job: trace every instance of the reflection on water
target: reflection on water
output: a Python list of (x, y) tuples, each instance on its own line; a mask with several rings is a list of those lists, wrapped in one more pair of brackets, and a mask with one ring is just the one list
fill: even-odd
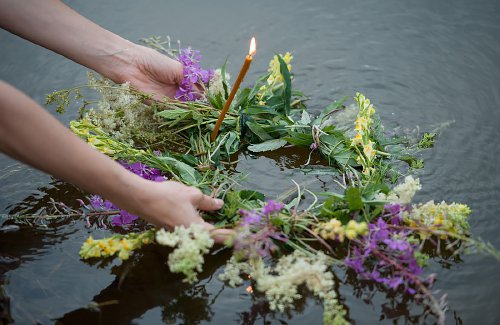
[[(308, 107), (318, 113), (332, 101), (359, 90), (371, 98), (377, 106), (388, 129), (398, 126), (409, 128), (419, 125), (422, 129), (450, 120), (456, 121), (453, 126), (443, 131), (435, 149), (427, 153), (426, 169), (419, 175), (424, 186), (418, 200), (434, 199), (468, 203), (473, 209), (472, 232), (499, 247), (500, 181), (500, 149), (498, 145), (500, 113), (500, 3), (495, 0), (457, 1), (432, 0), (410, 1), (388, 0), (378, 1), (316, 0), (270, 2), (261, 0), (244, 3), (226, 0), (199, 2), (191, 0), (172, 2), (153, 0), (132, 3), (115, 0), (101, 2), (93, 1), (66, 1), (70, 6), (109, 29), (132, 40), (151, 35), (169, 35), (202, 50), (204, 66), (220, 66), (229, 54), (228, 71), (238, 71), (246, 51), (249, 36), (255, 35), (259, 42), (259, 49), (246, 80), (253, 80), (266, 69), (268, 61), (275, 52), (291, 50), (294, 57), (295, 86), (311, 97)], [(10, 313), (18, 323), (125, 323), (155, 324), (159, 323), (270, 324), (315, 324), (321, 322), (322, 306), (308, 296), (289, 315), (271, 313), (261, 297), (248, 295), (243, 288), (233, 289), (225, 286), (216, 278), (229, 252), (217, 252), (208, 258), (205, 272), (196, 285), (187, 286), (169, 272), (165, 264), (166, 251), (150, 247), (123, 265), (113, 262), (97, 266), (80, 261), (77, 254), (81, 244), (91, 232), (96, 238), (110, 233), (106, 230), (86, 229), (84, 220), (68, 219), (27, 225), (18, 223), (20, 230), (0, 234), (0, 279), (10, 300)], [(437, 273), (436, 287), (447, 293), (449, 302), (448, 324), (500, 324), (497, 294), (500, 290), (499, 265), (485, 256), (463, 256), (464, 264), (450, 259), (441, 264), (432, 262), (427, 271)], [(20, 88), (42, 104), (46, 93), (85, 82), (85, 70), (65, 59), (0, 30), (0, 77)], [(38, 213), (50, 204), (50, 197), (73, 207), (84, 194), (70, 185), (53, 181), (48, 177), (0, 156), (0, 214)], [(353, 322), (358, 324), (383, 323), (431, 323), (422, 310), (406, 297), (378, 291), (372, 284), (354, 281), (351, 275), (338, 272), (338, 290)], [(334, 190), (331, 176), (308, 174), (298, 170), (307, 160), (307, 153), (284, 149), (270, 155), (242, 156), (235, 171), (252, 174), (244, 184), (274, 197), (294, 187), (291, 178), (315, 191)], [(0, 292), (0, 317), (6, 319), (6, 295)], [(77, 116), (75, 110), (59, 118), (64, 123)], [(315, 156), (311, 164), (321, 165)]]

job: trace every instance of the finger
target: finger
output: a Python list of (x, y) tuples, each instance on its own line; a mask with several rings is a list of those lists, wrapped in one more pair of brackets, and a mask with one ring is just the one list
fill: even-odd
[(217, 244), (224, 244), (229, 240), (233, 238), (236, 234), (235, 230), (229, 229), (215, 229), (210, 232), (211, 236)]
[(210, 231), (210, 235), (213, 240), (218, 244), (223, 244), (229, 239), (230, 239), (235, 236), (235, 231), (230, 229), (215, 229), (213, 225), (209, 223), (205, 222), (204, 221), (204, 225), (206, 229)]
[(222, 207), (224, 202), (220, 199), (216, 199), (206, 195), (202, 195), (196, 205), (200, 210), (209, 211), (218, 210)]

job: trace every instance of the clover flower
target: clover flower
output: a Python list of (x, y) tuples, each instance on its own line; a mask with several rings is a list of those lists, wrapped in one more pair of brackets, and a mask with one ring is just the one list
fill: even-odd
[(207, 70), (202, 69), (200, 63), (201, 56), (199, 50), (192, 50), (190, 47), (185, 49), (181, 49), (178, 59), (183, 65), (183, 79), (176, 93), (176, 99), (183, 101), (193, 101), (197, 100), (199, 96), (193, 85), (198, 83), (201, 84), (207, 84), (214, 75), (213, 69)]

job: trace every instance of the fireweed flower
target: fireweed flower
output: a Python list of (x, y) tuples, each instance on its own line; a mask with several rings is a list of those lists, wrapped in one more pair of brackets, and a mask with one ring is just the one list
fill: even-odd
[[(418, 246), (411, 237), (412, 231), (391, 227), (383, 218), (379, 218), (375, 223), (370, 223), (368, 234), (356, 242), (345, 261), (346, 265), (351, 268), (362, 278), (371, 280), (385, 285), (389, 288), (395, 290), (402, 286), (408, 293), (412, 294), (416, 293), (415, 284), (415, 279), (420, 277), (423, 271), (418, 261), (420, 252), (418, 250)], [(388, 207), (394, 210), (398, 214), (401, 212), (395, 207)], [(430, 284), (430, 281), (422, 280), (422, 283)]]
[[(139, 217), (119, 208), (111, 202), (97, 195), (92, 195), (89, 201), (90, 206), (93, 210), (98, 211), (102, 211), (121, 210), (118, 214), (112, 217), (112, 221), (111, 222), (113, 226), (127, 226), (134, 223)], [(165, 181), (167, 179), (162, 174), (160, 170), (150, 167), (145, 164), (139, 162), (131, 163), (119, 162), (123, 167), (137, 175), (145, 179), (157, 182)]]
[(284, 208), (284, 204), (269, 200), (264, 206), (260, 212), (243, 210), (240, 210), (241, 219), (238, 229), (237, 235), (233, 243), (235, 251), (243, 252), (247, 257), (256, 256), (266, 257), (270, 255), (277, 247), (274, 240), (286, 242), (288, 238), (279, 228), (272, 224), (271, 217), (276, 216)]
[(175, 97), (182, 101), (193, 101), (197, 100), (199, 95), (194, 88), (193, 85), (197, 83), (207, 85), (214, 74), (213, 69), (207, 70), (202, 69), (200, 63), (201, 56), (199, 50), (192, 50), (191, 48), (181, 49), (178, 59), (183, 64), (183, 74), (184, 76)]

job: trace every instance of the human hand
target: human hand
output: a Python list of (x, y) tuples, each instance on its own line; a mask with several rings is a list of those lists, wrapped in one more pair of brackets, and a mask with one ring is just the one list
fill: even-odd
[(197, 210), (212, 211), (219, 210), (223, 205), (223, 201), (203, 194), (200, 190), (194, 187), (190, 187), (174, 181), (154, 182), (144, 180), (135, 191), (137, 193), (137, 201), (140, 211), (136, 211), (138, 215), (142, 216), (145, 220), (155, 225), (171, 229), (180, 225), (188, 227), (192, 223), (197, 223), (202, 224), (208, 229), (216, 242), (221, 243), (233, 235), (234, 231), (226, 229), (219, 229), (215, 230), (214, 226), (204, 221)]
[(165, 96), (174, 98), (183, 78), (183, 67), (181, 63), (152, 49), (135, 44), (125, 50), (126, 64), (118, 64), (111, 67), (114, 71), (109, 71), (106, 76), (118, 83), (130, 82), (131, 86), (143, 92), (152, 94), (154, 99), (160, 100)]

